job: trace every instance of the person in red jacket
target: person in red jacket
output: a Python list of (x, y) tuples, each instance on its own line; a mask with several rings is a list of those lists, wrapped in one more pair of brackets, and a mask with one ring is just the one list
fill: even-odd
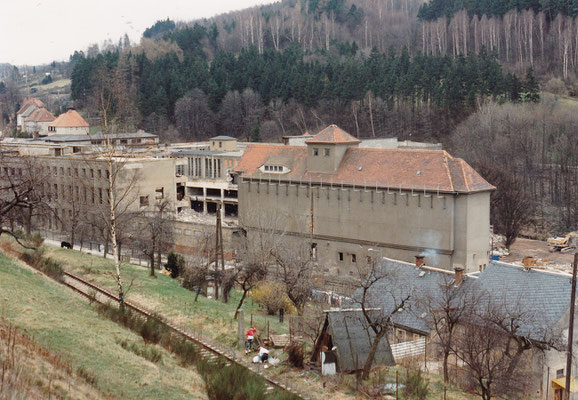
[(258, 332), (256, 328), (252, 327), (250, 327), (246, 332), (246, 354), (252, 351), (252, 346), (254, 337), (257, 333)]

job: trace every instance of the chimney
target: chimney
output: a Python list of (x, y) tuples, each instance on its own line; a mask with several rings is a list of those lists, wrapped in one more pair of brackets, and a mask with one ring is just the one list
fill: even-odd
[(424, 263), (425, 256), (423, 255), (416, 255), (415, 258), (416, 259), (415, 263), (416, 267), (420, 267), (425, 264)]
[(454, 282), (455, 286), (460, 286), (463, 281), (464, 277), (463, 271), (464, 273), (464, 267), (460, 265), (455, 265), (454, 268)]

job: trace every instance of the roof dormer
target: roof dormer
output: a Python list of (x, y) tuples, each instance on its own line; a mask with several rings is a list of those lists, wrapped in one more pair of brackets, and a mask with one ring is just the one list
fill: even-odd
[(331, 173), (335, 172), (339, 166), (344, 155), (349, 147), (357, 147), (361, 141), (340, 128), (336, 125), (330, 125), (312, 138), (305, 141), (307, 148), (307, 172)]

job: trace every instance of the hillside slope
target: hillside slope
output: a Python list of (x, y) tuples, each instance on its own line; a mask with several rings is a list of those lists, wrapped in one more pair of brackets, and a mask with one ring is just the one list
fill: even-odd
[[(125, 399), (161, 398), (166, 399), (205, 398), (202, 379), (192, 370), (181, 367), (172, 355), (159, 347), (154, 347), (161, 356), (161, 361), (154, 363), (126, 349), (144, 346), (141, 337), (108, 320), (103, 320), (95, 310), (81, 297), (75, 294), (67, 288), (20, 264), (0, 253), (0, 306), (6, 322), (26, 331), (42, 347), (59, 356), (75, 370), (81, 370), (101, 395), (97, 397)], [(44, 371), (44, 379), (50, 378), (52, 371)], [(72, 380), (61, 385), (66, 392), (67, 383), (72, 385)]]

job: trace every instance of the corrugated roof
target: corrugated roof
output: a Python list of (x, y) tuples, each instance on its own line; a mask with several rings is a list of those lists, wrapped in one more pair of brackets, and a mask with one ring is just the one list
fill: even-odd
[(89, 127), (89, 125), (79, 113), (75, 110), (68, 110), (66, 113), (62, 114), (55, 119), (50, 125), (54, 127)]
[(42, 108), (35, 110), (27, 119), (27, 121), (34, 122), (50, 122), (55, 120), (55, 119), (54, 115), (44, 108)]
[[(306, 140), (305, 143), (309, 144), (309, 143), (313, 144), (314, 143), (337, 144), (350, 143), (348, 144), (360, 143), (360, 140), (354, 137), (342, 129), (337, 126), (338, 125), (333, 124), (324, 129), (310, 139)], [(308, 135), (307, 131), (306, 133), (304, 136)]]
[[(338, 311), (330, 311), (326, 313), (329, 324), (328, 329), (332, 339), (333, 345), (337, 347), (336, 351), (338, 362), (338, 367), (340, 371), (354, 371), (362, 368), (368, 356), (375, 334), (368, 324), (361, 310), (340, 310)], [(393, 356), (386, 336), (380, 342), (375, 355), (374, 364), (395, 365)], [(379, 313), (380, 311), (369, 311), (369, 313)]]
[(259, 144), (250, 144), (247, 148), (237, 169), (244, 177), (268, 179), (270, 175), (263, 173), (258, 169), (263, 165), (268, 164), (283, 165), (291, 171), (286, 174), (275, 176), (275, 180), (283, 180), (321, 182), (326, 184), (388, 187), (394, 189), (420, 190), (465, 193), (492, 190), (496, 189), (480, 176), (474, 169), (461, 159), (453, 157), (443, 150), (372, 149), (351, 147), (347, 149), (339, 166), (334, 173), (308, 173), (307, 168), (307, 148), (303, 146), (282, 146)]

